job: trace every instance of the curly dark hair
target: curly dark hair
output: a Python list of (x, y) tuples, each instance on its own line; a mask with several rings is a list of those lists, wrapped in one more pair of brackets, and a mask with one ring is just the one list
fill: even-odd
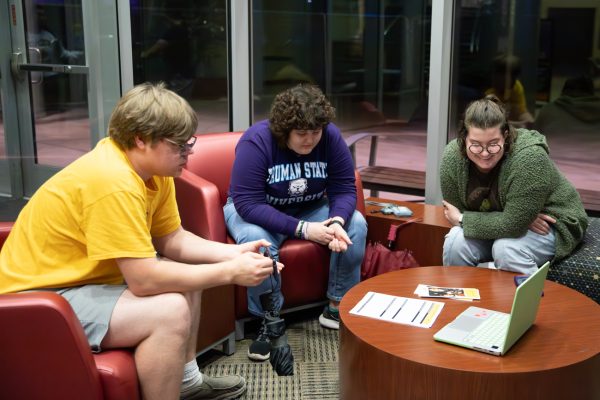
[(317, 86), (309, 84), (299, 84), (280, 93), (276, 96), (271, 107), (269, 118), (269, 127), (278, 144), (282, 148), (287, 147), (287, 143), (291, 130), (295, 129), (306, 130), (314, 130), (322, 128), (330, 122), (335, 116), (335, 109), (326, 98), (322, 92)]
[(462, 155), (467, 159), (466, 146), (466, 139), (469, 127), (474, 127), (484, 129), (496, 127), (500, 127), (505, 140), (504, 148), (505, 154), (509, 154), (516, 137), (516, 131), (508, 122), (506, 109), (501, 101), (496, 95), (490, 94), (481, 99), (471, 102), (466, 109), (464, 115), (463, 119), (460, 123), (457, 141)]

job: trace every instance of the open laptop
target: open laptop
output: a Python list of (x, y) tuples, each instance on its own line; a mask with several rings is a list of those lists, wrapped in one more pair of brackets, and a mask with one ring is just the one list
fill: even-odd
[(535, 320), (550, 262), (547, 262), (516, 288), (511, 314), (471, 306), (464, 311), (454, 320), (445, 326), (433, 336), (435, 340), (499, 356), (504, 355), (514, 344), (531, 326)]

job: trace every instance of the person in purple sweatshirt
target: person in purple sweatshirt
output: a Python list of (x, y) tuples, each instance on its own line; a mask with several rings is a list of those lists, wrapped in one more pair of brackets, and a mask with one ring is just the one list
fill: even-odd
[[(238, 244), (260, 239), (270, 242), (269, 252), (277, 260), (280, 244), (288, 238), (298, 238), (315, 242), (328, 247), (332, 251), (327, 294), (329, 301), (319, 319), (322, 326), (333, 329), (339, 329), (338, 305), (344, 294), (360, 280), (360, 268), (364, 254), (367, 229), (366, 219), (356, 210), (356, 188), (352, 158), (338, 127), (330, 122), (335, 116), (335, 110), (317, 86), (302, 84), (279, 93), (274, 99), (269, 118), (252, 125), (243, 135), (237, 145), (228, 198), (224, 211), (228, 231)], [(284, 304), (280, 288), (273, 278), (257, 286), (247, 288), (249, 313), (260, 317), (264, 315), (259, 296), (274, 287), (277, 310)], [(263, 323), (256, 340), (251, 344), (248, 353), (250, 360), (269, 360), (271, 347)]]

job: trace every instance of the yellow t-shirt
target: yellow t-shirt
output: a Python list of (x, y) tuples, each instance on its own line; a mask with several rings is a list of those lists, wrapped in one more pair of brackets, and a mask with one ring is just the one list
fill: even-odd
[(159, 237), (174, 232), (181, 224), (176, 203), (173, 178), (154, 177), (146, 184), (135, 171), (123, 151), (108, 137), (98, 143), (94, 149), (63, 169), (41, 186), (23, 209), (0, 253), (0, 293), (13, 292), (37, 288), (75, 286), (94, 283), (119, 284), (123, 282), (123, 278), (114, 259), (122, 257), (141, 258), (155, 257), (156, 253), (152, 243), (152, 237)]
[(486, 90), (485, 95), (494, 94), (501, 98), (509, 112), (509, 120), (517, 120), (519, 116), (527, 112), (527, 108), (526, 99), (525, 95), (524, 88), (521, 82), (517, 79), (515, 83), (511, 89), (507, 91), (504, 95), (496, 93), (496, 90), (493, 88)]

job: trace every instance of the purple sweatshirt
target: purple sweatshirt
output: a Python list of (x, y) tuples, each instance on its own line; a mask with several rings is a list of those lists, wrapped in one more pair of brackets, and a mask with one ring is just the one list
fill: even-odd
[(299, 220), (285, 212), (290, 209), (310, 205), (326, 196), (330, 206), (329, 217), (340, 216), (347, 222), (356, 208), (356, 192), (353, 161), (350, 153), (338, 128), (332, 122), (325, 126), (320, 141), (309, 155), (299, 155), (292, 150), (279, 148), (269, 128), (268, 120), (263, 120), (250, 127), (242, 136), (236, 147), (236, 154), (232, 172), (229, 195), (233, 200), (237, 212), (247, 222), (258, 225), (271, 232), (277, 232), (293, 237)]

